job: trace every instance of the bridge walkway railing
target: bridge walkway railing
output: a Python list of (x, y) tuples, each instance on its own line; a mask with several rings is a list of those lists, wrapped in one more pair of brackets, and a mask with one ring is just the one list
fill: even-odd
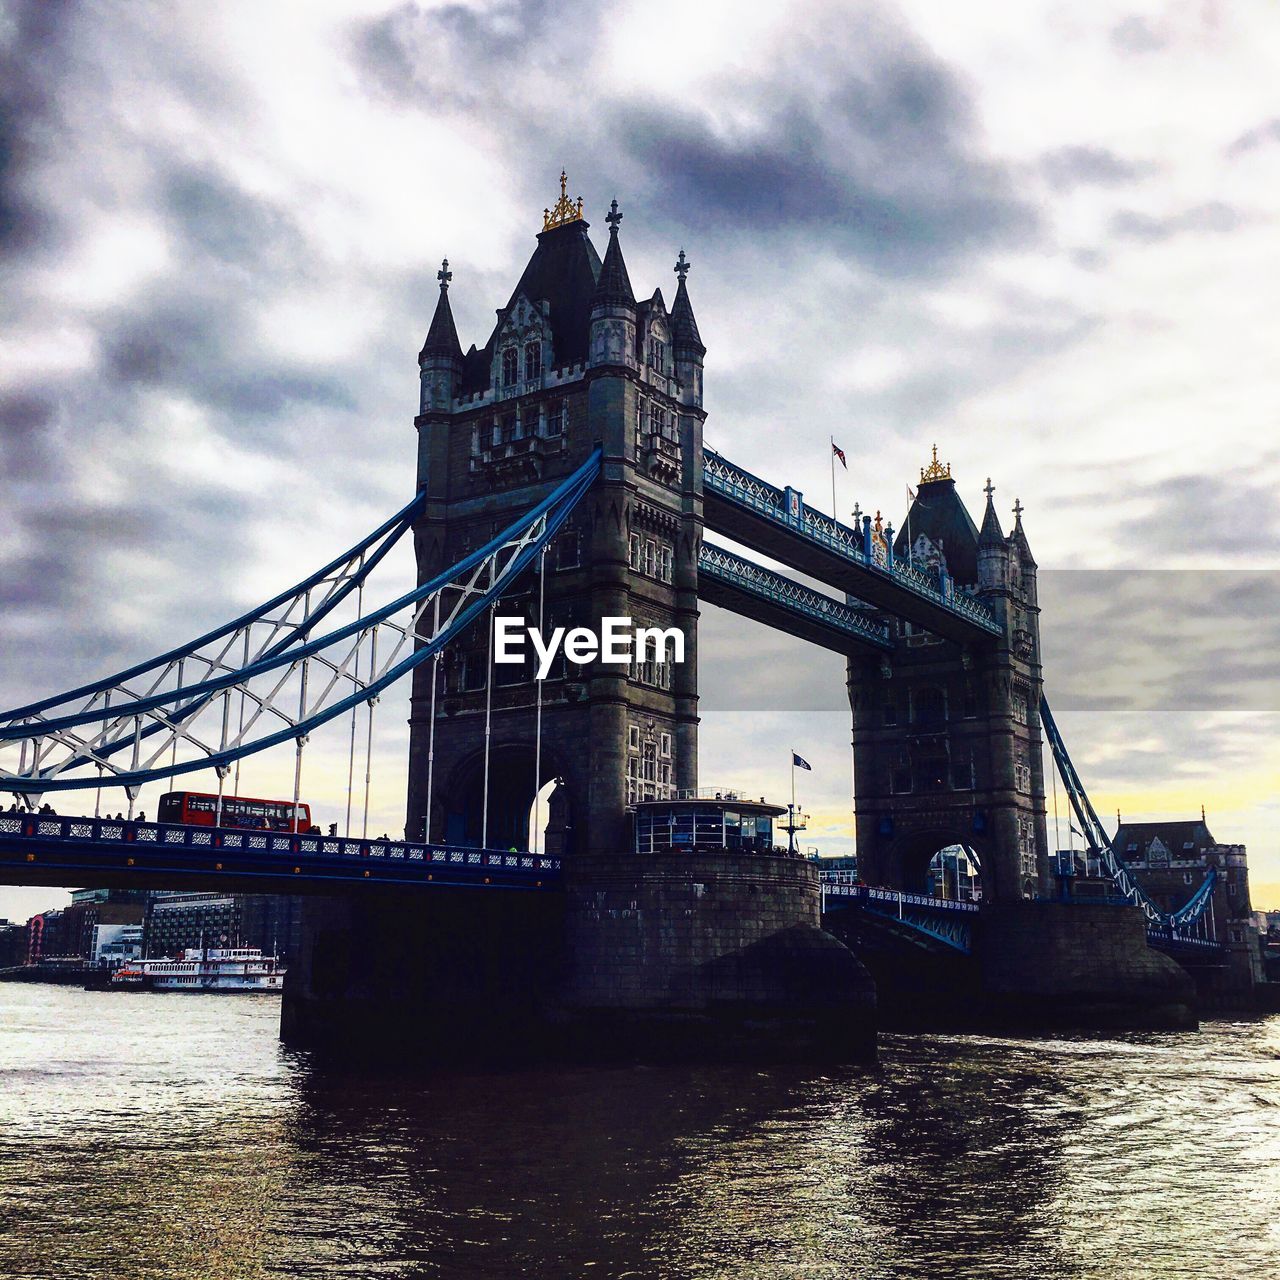
[(77, 864), (90, 874), (97, 868), (105, 872), (161, 863), (207, 875), (224, 872), (231, 882), (255, 869), (306, 878), (310, 875), (353, 879), (373, 877), (378, 868), (395, 869), (398, 880), (417, 879), (433, 884), (435, 873), (462, 874), (468, 883), (488, 884), (498, 872), (506, 884), (524, 879), (537, 888), (559, 883), (560, 859), (530, 852), (347, 837), (29, 813), (0, 813), (0, 851), (17, 854), (32, 871), (47, 853), (63, 866), (67, 855), (79, 853), (85, 860)]
[[(866, 531), (858, 531), (809, 506), (793, 491), (779, 489), (711, 450), (704, 450), (703, 475), (704, 492), (722, 497), (763, 520), (839, 557), (868, 587), (878, 579), (910, 593), (936, 610), (940, 608), (969, 626), (994, 637), (1002, 634), (1000, 625), (987, 605), (956, 588), (951, 580), (896, 559), (890, 550), (883, 561), (868, 553)], [(728, 536), (735, 536), (733, 529), (723, 529)]]

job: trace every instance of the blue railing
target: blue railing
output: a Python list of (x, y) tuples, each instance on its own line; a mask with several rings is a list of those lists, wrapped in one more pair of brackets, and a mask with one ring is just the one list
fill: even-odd
[[(221, 853), (237, 859), (235, 867), (225, 868), (230, 879), (245, 872), (243, 859), (260, 860), (265, 870), (275, 874), (287, 865), (287, 873), (305, 876), (309, 868), (332, 869), (335, 865), (396, 867), (421, 873), (424, 880), (435, 870), (462, 871), (481, 878), (487, 870), (537, 881), (559, 878), (560, 859), (532, 852), (417, 843), (387, 839), (366, 839), (83, 817), (69, 817), (32, 813), (0, 813), (0, 845), (25, 849), (28, 863), (37, 863), (41, 846), (61, 854), (79, 849), (89, 858), (116, 853), (126, 855), (175, 853), (181, 858), (205, 856), (200, 866), (189, 869), (215, 873), (225, 869), (216, 860)], [(111, 859), (112, 870), (119, 860)]]
[(945, 608), (995, 636), (1003, 633), (990, 608), (963, 592), (955, 590), (951, 582), (890, 556), (884, 563), (867, 554), (865, 533), (855, 530), (808, 506), (795, 494), (794, 509), (788, 511), (788, 493), (735, 465), (714, 451), (704, 449), (703, 486), (828, 549), (862, 569), (886, 576), (919, 596)]
[(797, 583), (783, 575), (764, 568), (721, 547), (703, 543), (699, 550), (699, 573), (781, 606), (844, 633), (857, 640), (889, 650), (893, 647), (888, 627), (865, 612)]

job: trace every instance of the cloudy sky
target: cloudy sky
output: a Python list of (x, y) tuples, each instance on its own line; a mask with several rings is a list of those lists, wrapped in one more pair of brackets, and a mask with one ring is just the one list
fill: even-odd
[[(707, 441), (746, 465), (829, 501), (828, 434), (848, 453), (838, 502), (901, 517), (905, 491), (936, 440), (976, 515), (990, 474), (1003, 518), (1018, 496), (1041, 571), (1047, 689), (1098, 809), (1132, 818), (1191, 816), (1203, 801), (1218, 839), (1248, 842), (1256, 900), (1280, 908), (1280, 680), (1277, 319), (1280, 104), (1274, 81), (1280, 17), (1268, 0), (993, 5), (500, 2), (480, 5), (0, 2), (0, 639), (0, 704), (13, 705), (155, 653), (263, 598), (350, 543), (408, 498), (413, 480), (416, 355), (435, 302), (435, 270), (447, 254), (461, 338), (481, 344), (527, 257), (563, 165), (602, 246), (603, 208), (617, 195), (632, 283), (671, 294), (674, 252), (684, 246), (707, 357)], [(815, 763), (802, 796), (824, 849), (849, 844), (848, 730), (839, 660), (708, 608), (704, 621), (703, 779), (784, 795), (791, 744)], [(405, 704), (386, 700), (380, 722), (373, 825), (393, 831), (403, 815)], [(318, 746), (313, 786), (321, 821), (340, 817), (346, 754)], [(58, 894), (0, 889), (0, 914), (21, 918)], [(288, 756), (259, 764), (243, 791), (280, 789)]]

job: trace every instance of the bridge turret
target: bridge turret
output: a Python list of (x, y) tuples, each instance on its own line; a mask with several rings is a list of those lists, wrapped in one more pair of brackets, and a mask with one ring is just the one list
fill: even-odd
[(688, 293), (686, 279), (690, 264), (682, 247), (679, 252), (675, 268), (678, 284), (670, 318), (676, 374), (680, 387), (681, 402), (687, 406), (701, 407), (703, 395), (703, 365), (706, 349), (702, 342)]
[(618, 238), (619, 226), (623, 216), (615, 198), (605, 219), (609, 226), (609, 241), (591, 301), (590, 342), (590, 366), (595, 367), (636, 365), (636, 303)]
[(1008, 566), (1008, 547), (993, 502), (994, 487), (988, 477), (985, 489), (986, 497), (986, 507), (977, 545), (978, 585), (984, 592), (1004, 589), (1007, 582)]
[(1025, 605), (1033, 609), (1037, 609), (1037, 579), (1038, 567), (1030, 548), (1021, 519), (1023, 508), (1020, 501), (1015, 501), (1015, 525), (1009, 537), (1010, 566), (1015, 575), (1020, 596)]
[(418, 469), (418, 487), (425, 487), (429, 473), (430, 429), (448, 421), (453, 401), (459, 391), (463, 370), (463, 356), (448, 298), (448, 288), (453, 275), (445, 258), (437, 274), (440, 290), (437, 306), (423, 346), (418, 357), (420, 376), (420, 392), (419, 415), (415, 422), (419, 432)]

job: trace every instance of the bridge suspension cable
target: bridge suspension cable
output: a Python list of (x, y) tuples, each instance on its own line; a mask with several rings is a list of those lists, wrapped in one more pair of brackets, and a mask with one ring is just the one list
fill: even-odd
[[(132, 792), (147, 782), (210, 768), (218, 770), (220, 795), (227, 772), (242, 758), (292, 740), (297, 748), (313, 730), (364, 703), (368, 709), (364, 822), (367, 829), (374, 702), (385, 688), (436, 655), (509, 589), (555, 535), (599, 472), (599, 449), (539, 503), (481, 547), (424, 584), (365, 614), (360, 591), (358, 617), (321, 635), (320, 623), (361, 586), (422, 509), (422, 495), (355, 547), (289, 591), (192, 643), (105, 679), (0, 714), (0, 788), (32, 801), (47, 791), (122, 786)], [(230, 701), (239, 693), (249, 714), (233, 726)], [(356, 663), (367, 648), (367, 675)]]
[(1150, 926), (1176, 933), (1188, 933), (1203, 917), (1210, 903), (1216, 881), (1216, 870), (1211, 868), (1202, 883), (1185, 903), (1174, 911), (1165, 912), (1141, 886), (1114, 847), (1086, 792), (1068, 753), (1047, 701), (1042, 697), (1040, 704), (1041, 719), (1056, 764), (1072, 807), (1081, 824), (1080, 829), (1090, 851), (1095, 853), (1122, 896), (1142, 910)]

